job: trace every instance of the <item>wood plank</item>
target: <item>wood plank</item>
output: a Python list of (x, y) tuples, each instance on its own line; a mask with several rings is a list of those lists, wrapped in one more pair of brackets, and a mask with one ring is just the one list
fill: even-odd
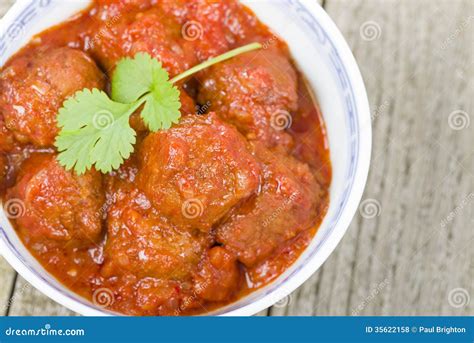
[[(381, 214), (371, 219), (357, 215), (343, 241), (322, 268), (303, 286), (293, 294), (293, 301), (285, 308), (271, 308), (271, 315), (466, 315), (474, 313), (473, 301), (468, 304), (456, 304), (454, 294), (458, 294), (461, 300), (473, 295), (474, 267), (473, 232), (474, 180), (474, 138), (472, 126), (459, 130), (453, 130), (448, 123), (449, 114), (458, 112), (461, 119), (472, 120), (473, 69), (474, 5), (473, 1), (423, 1), (327, 0), (326, 8), (349, 42), (360, 65), (366, 84), (373, 113), (374, 140), (372, 165), (364, 199), (374, 199), (380, 204)], [(373, 23), (378, 38), (361, 37), (361, 28)]]
[(37, 290), (19, 275), (16, 285), (9, 312), (9, 316), (71, 316), (76, 315), (75, 313), (58, 304)]
[(3, 16), (12, 5), (14, 2), (14, 0), (2, 0), (0, 3), (0, 18), (4, 17)]
[(14, 289), (16, 277), (17, 274), (6, 261), (3, 257), (0, 256), (0, 315), (4, 316), (7, 314), (11, 303), (12, 302), (11, 297)]

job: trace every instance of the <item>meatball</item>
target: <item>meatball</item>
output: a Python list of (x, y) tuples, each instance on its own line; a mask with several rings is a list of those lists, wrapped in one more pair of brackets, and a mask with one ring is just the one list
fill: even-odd
[(111, 71), (121, 58), (134, 55), (139, 52), (146, 52), (159, 59), (172, 76), (179, 74), (200, 62), (223, 53), (233, 48), (248, 42), (250, 38), (257, 35), (263, 40), (271, 39), (267, 31), (262, 28), (253, 14), (245, 9), (238, 1), (232, 0), (217, 1), (213, 0), (160, 0), (159, 2), (147, 0), (128, 0), (119, 2), (107, 0), (100, 0), (97, 16), (101, 21), (96, 30), (97, 34), (92, 37), (90, 44), (94, 54), (106, 70)]
[(144, 141), (139, 153), (141, 168), (137, 177), (137, 184), (148, 196), (155, 207), (175, 224), (181, 227), (209, 231), (215, 223), (222, 219), (231, 208), (254, 193), (259, 185), (260, 166), (248, 150), (246, 140), (232, 127), (222, 122), (214, 113), (206, 116), (193, 115), (185, 117), (180, 123), (168, 130), (150, 134)]
[(277, 247), (273, 254), (259, 263), (251, 267), (246, 269), (246, 281), (250, 284), (252, 289), (258, 289), (276, 278), (284, 272), (287, 268), (293, 264), (300, 255), (304, 249), (306, 249), (314, 236), (315, 228), (305, 230), (292, 239)]
[(4, 190), (4, 183), (7, 173), (8, 163), (6, 155), (0, 154), (0, 192)]
[(236, 258), (223, 247), (215, 247), (209, 250), (208, 250), (201, 264), (197, 274), (194, 280), (194, 288), (197, 295), (202, 299), (209, 301), (223, 301), (229, 298), (232, 294), (239, 286), (240, 273)]
[(186, 41), (182, 36), (181, 31), (181, 26), (171, 17), (166, 15), (158, 8), (153, 8), (144, 12), (134, 12), (123, 14), (117, 22), (111, 25), (107, 22), (102, 22), (96, 30), (102, 34), (96, 36), (91, 42), (91, 47), (93, 55), (98, 59), (103, 67), (108, 71), (112, 71), (119, 60), (125, 57), (133, 57), (139, 52), (145, 52), (156, 58), (162, 62), (164, 68), (169, 72), (172, 77), (192, 67), (197, 62), (191, 42)]
[(257, 35), (264, 41), (269, 39), (268, 33), (262, 26), (258, 24), (257, 18), (238, 1), (234, 0), (161, 0), (158, 5), (168, 16), (173, 16), (180, 25), (183, 37), (192, 43), (197, 57), (199, 61), (204, 61), (212, 57), (222, 54), (231, 49), (249, 42), (249, 40)]
[(91, 58), (83, 52), (69, 48), (60, 48), (38, 53), (37, 55), (21, 57), (15, 60), (0, 74), (0, 113), (3, 113), (6, 127), (12, 131), (16, 139), (22, 143), (31, 143), (39, 147), (45, 147), (52, 146), (58, 131), (56, 120), (57, 114), (65, 99), (72, 95), (77, 91), (86, 88), (104, 88), (104, 77)]
[(186, 290), (182, 290), (182, 284), (179, 282), (171, 280), (162, 280), (154, 278), (144, 278), (137, 283), (135, 292), (136, 304), (141, 310), (145, 311), (151, 315), (159, 315), (164, 316), (179, 315), (186, 303), (184, 299), (191, 297), (193, 295), (186, 295)]
[(217, 112), (227, 121), (233, 124), (250, 140), (259, 140), (269, 147), (278, 146), (290, 146), (292, 137), (285, 131), (291, 124), (292, 120), (290, 112), (297, 109), (297, 78), (295, 70), (287, 58), (282, 54), (270, 49), (245, 54), (223, 63), (214, 66), (201, 74), (200, 79), (201, 86), (198, 99), (200, 103), (210, 102), (213, 110)]
[(119, 0), (121, 1), (113, 0), (96, 0), (97, 7), (97, 11), (95, 15), (97, 18), (108, 23), (109, 26), (115, 24), (119, 17), (123, 16), (124, 14), (129, 13), (135, 11), (142, 11), (147, 9), (151, 7), (152, 0)]
[(182, 37), (193, 45), (197, 60), (204, 61), (212, 57), (223, 53), (231, 49), (232, 38), (225, 26), (225, 18), (230, 12), (225, 13), (228, 1), (198, 0), (177, 0), (164, 0), (160, 5), (164, 12), (173, 17), (180, 25)]
[(264, 165), (264, 181), (261, 191), (258, 196), (252, 199), (244, 205), (217, 229), (217, 241), (223, 244), (228, 250), (237, 255), (238, 259), (248, 267), (252, 266), (268, 256), (281, 244), (294, 237), (300, 232), (311, 227), (318, 216), (319, 206), (326, 195), (321, 189), (308, 166), (292, 157), (270, 151), (256, 145), (256, 154)]
[(71, 241), (89, 243), (98, 241), (101, 235), (102, 215), (101, 211), (104, 201), (104, 196), (102, 190), (102, 179), (101, 174), (95, 171), (90, 171), (81, 176), (70, 173), (60, 166), (55, 155), (36, 153), (24, 162), (14, 187), (8, 190), (6, 206), (8, 211), (8, 204), (19, 206), (20, 210), (14, 213), (17, 225), (33, 239), (45, 239), (60, 242), (66, 242)]
[(0, 153), (4, 152), (8, 152), (12, 150), (14, 146), (14, 138), (12, 132), (6, 127), (2, 113), (0, 111)]
[(155, 210), (145, 195), (136, 189), (130, 184), (120, 184), (112, 196), (113, 202), (108, 211), (108, 226), (104, 265), (101, 273), (106, 277), (128, 273), (140, 278), (151, 277), (166, 280), (185, 280), (190, 279), (192, 273), (198, 264), (205, 249), (212, 243), (207, 235), (196, 232), (189, 232), (173, 226)]

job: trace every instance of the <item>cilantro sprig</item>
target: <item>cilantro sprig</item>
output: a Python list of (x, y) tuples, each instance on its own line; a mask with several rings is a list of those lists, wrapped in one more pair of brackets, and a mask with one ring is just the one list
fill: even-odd
[(103, 173), (108, 173), (119, 168), (124, 161), (129, 158), (134, 149), (136, 141), (136, 133), (130, 126), (129, 117), (143, 106), (140, 115), (151, 132), (156, 132), (163, 129), (168, 129), (180, 120), (180, 93), (175, 84), (206, 68), (244, 53), (262, 48), (260, 43), (252, 43), (211, 59), (186, 71), (170, 80), (167, 72), (159, 61), (146, 53), (139, 53), (133, 58), (125, 58), (118, 62), (112, 79), (111, 90), (111, 97), (103, 91), (96, 89), (91, 90), (87, 89), (81, 90), (65, 101), (59, 112), (57, 119), (60, 132), (56, 139), (55, 145), (59, 152), (58, 160), (61, 165), (68, 170), (74, 170), (79, 176), (94, 167)]

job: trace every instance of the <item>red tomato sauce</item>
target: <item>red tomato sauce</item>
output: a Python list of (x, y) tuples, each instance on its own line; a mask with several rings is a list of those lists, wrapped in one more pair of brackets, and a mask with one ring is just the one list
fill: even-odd
[[(45, 268), (68, 288), (102, 308), (129, 315), (189, 315), (205, 313), (231, 303), (271, 282), (293, 264), (312, 240), (327, 210), (331, 177), (331, 166), (324, 122), (313, 93), (292, 60), (286, 44), (261, 23), (251, 11), (234, 0), (217, 1), (207, 0), (97, 0), (91, 7), (62, 24), (40, 34), (5, 64), (0, 75), (0, 189), (5, 205), (14, 200), (22, 204), (21, 214), (11, 220), (24, 244)], [(180, 123), (167, 130), (150, 134), (137, 112), (129, 121), (138, 134), (135, 152), (119, 169), (106, 175), (92, 170), (80, 176), (64, 169), (57, 161), (54, 141), (57, 134), (56, 116), (64, 101), (78, 90), (97, 88), (108, 91), (116, 62), (144, 51), (160, 60), (172, 77), (210, 58), (251, 42), (261, 42), (264, 48), (214, 66), (179, 84), (182, 106)]]

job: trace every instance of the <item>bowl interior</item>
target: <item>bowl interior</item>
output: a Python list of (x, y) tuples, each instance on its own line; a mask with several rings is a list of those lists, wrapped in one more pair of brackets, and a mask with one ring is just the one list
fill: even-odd
[[(242, 1), (253, 10), (260, 19), (288, 42), (294, 59), (312, 87), (321, 107), (327, 130), (333, 170), (333, 178), (330, 192), (331, 200), (327, 215), (311, 244), (293, 266), (272, 283), (237, 302), (215, 311), (211, 314), (251, 315), (271, 305), (292, 291), (309, 277), (325, 260), (343, 235), (356, 209), (365, 183), (370, 155), (370, 120), (365, 92), (359, 72), (350, 52), (338, 31), (322, 9), (312, 0), (272, 0), (258, 1), (246, 0)], [(61, 1), (49, 0), (33, 1), (17, 3), (0, 24), (0, 64), (4, 63), (7, 59), (30, 40), (33, 35), (65, 20), (89, 4), (88, 0)], [(0, 250), (17, 271), (38, 289), (63, 305), (84, 315), (100, 315), (108, 313), (64, 288), (32, 257), (19, 240), (2, 208), (0, 212)]]

